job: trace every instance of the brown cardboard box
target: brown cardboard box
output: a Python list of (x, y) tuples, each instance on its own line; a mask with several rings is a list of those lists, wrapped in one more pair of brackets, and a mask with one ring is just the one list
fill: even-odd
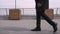
[(53, 9), (46, 9), (45, 12), (46, 15), (51, 19), (55, 18), (54, 17)]
[(9, 12), (9, 19), (14, 20), (19, 20), (21, 17), (21, 11), (18, 9), (10, 9)]

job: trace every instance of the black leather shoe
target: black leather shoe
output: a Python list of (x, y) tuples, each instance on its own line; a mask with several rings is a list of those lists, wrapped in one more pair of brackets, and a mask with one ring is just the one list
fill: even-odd
[(54, 31), (52, 32), (56, 32), (57, 30), (57, 23), (54, 25), (53, 26)]
[(35, 29), (30, 30), (32, 31), (41, 31), (41, 29), (39, 28), (35, 28)]

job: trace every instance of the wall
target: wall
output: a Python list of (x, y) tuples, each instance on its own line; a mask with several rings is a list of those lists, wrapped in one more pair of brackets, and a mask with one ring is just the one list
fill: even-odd
[[(0, 8), (7, 8), (7, 12), (6, 14), (6, 9), (0, 9), (0, 15), (8, 15), (9, 13), (9, 9), (14, 8), (15, 8), (15, 0), (0, 0)], [(35, 8), (35, 0), (16, 0), (16, 8)], [(49, 0), (49, 8), (53, 8), (54, 10), (54, 14), (56, 14), (56, 10), (58, 9), (55, 9), (60, 7), (59, 2), (60, 4), (60, 0)], [(35, 9), (24, 9), (24, 15), (35, 15)], [(57, 13), (60, 14), (60, 8)], [(22, 11), (22, 16), (23, 14), (23, 9), (21, 9)]]

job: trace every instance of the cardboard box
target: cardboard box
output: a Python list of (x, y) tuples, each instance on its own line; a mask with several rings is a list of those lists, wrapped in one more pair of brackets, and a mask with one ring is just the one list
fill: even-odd
[(9, 12), (9, 19), (14, 20), (19, 20), (21, 17), (21, 10), (17, 9), (10, 9)]

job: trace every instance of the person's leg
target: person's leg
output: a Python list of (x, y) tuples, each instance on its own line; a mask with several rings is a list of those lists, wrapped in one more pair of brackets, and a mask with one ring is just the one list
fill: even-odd
[(43, 10), (41, 13), (40, 13), (43, 18), (51, 25), (52, 25), (55, 33), (57, 30), (57, 24), (50, 19), (44, 12)]
[(41, 21), (41, 17), (39, 11), (40, 13), (39, 9), (36, 9), (36, 28), (31, 30), (34, 31), (41, 31), (41, 27), (40, 29), (41, 25), (40, 26), (41, 22), (40, 24)]
[(40, 21), (41, 23), (41, 17), (39, 12), (41, 11), (37, 10), (36, 13), (36, 24), (37, 28), (40, 28), (41, 24)]

